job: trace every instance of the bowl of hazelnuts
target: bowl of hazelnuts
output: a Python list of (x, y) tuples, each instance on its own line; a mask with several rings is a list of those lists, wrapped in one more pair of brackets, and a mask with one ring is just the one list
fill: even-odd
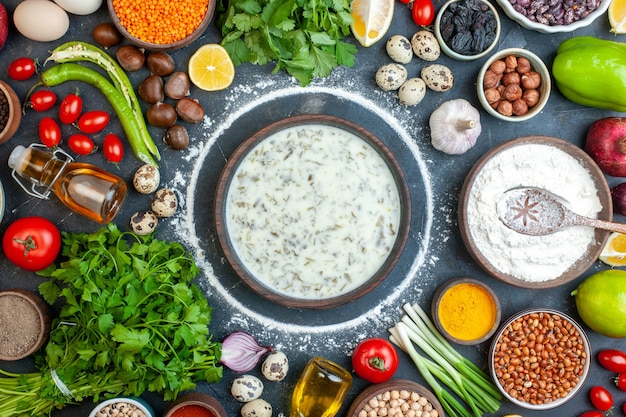
[(487, 112), (493, 116), (502, 120), (514, 122), (519, 122), (527, 120), (533, 117), (541, 111), (547, 102), (551, 91), (551, 80), (549, 71), (543, 61), (533, 53), (527, 50), (519, 48), (508, 48), (500, 51), (492, 55), (484, 64), (479, 72), (477, 80), (477, 92), (479, 100)]

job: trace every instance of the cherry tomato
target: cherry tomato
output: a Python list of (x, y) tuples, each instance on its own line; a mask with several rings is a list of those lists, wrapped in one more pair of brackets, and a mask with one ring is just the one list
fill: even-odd
[(617, 387), (622, 391), (626, 391), (626, 372), (620, 372), (614, 379), (614, 381)]
[(413, 0), (398, 0), (400, 1), (400, 3), (404, 4), (408, 4)]
[(594, 407), (602, 411), (608, 411), (614, 404), (612, 395), (607, 389), (601, 386), (595, 386), (591, 388), (589, 395), (591, 401)]
[(122, 161), (124, 153), (124, 147), (122, 142), (120, 138), (114, 134), (111, 133), (106, 135), (103, 144), (103, 151), (106, 159), (111, 162), (117, 163)]
[(420, 26), (427, 26), (431, 25), (435, 17), (435, 12), (434, 5), (432, 0), (414, 0), (413, 3), (411, 12), (413, 21)]
[(94, 151), (95, 147), (94, 143), (91, 138), (85, 135), (76, 133), (78, 134), (72, 134), (68, 139), (68, 145), (71, 150), (76, 153), (80, 155), (86, 155), (90, 154)]
[(81, 97), (74, 93), (68, 95), (61, 101), (59, 109), (59, 114), (61, 122), (65, 124), (71, 124), (77, 121), (82, 111), (83, 102)]
[(31, 271), (38, 271), (44, 269), (52, 264), (58, 256), (61, 245), (61, 236), (59, 231), (53, 223), (45, 218), (37, 216), (32, 216), (19, 219), (10, 224), (3, 236), (2, 243), (3, 250), (7, 259), (16, 265), (24, 269)]
[(34, 110), (38, 112), (41, 112), (49, 110), (56, 103), (57, 97), (55, 93), (50, 90), (44, 89), (33, 92), (30, 97), (28, 105)]
[(619, 350), (613, 349), (606, 349), (598, 352), (598, 361), (602, 366), (608, 370), (615, 372), (626, 372), (626, 353)]
[(390, 379), (396, 371), (398, 366), (398, 359), (396, 351), (390, 342), (381, 338), (371, 338), (361, 341), (356, 347), (352, 356), (352, 364), (355, 371), (361, 378), (373, 383), (380, 383)]
[(35, 74), (36, 70), (36, 64), (34, 60), (28, 57), (20, 57), (11, 62), (8, 68), (8, 76), (12, 79), (20, 81), (26, 80), (30, 78)]
[(94, 110), (82, 114), (78, 120), (78, 126), (82, 133), (91, 134), (97, 133), (103, 130), (109, 122), (110, 118), (109, 114), (104, 111), (98, 110)]
[(44, 117), (39, 124), (39, 134), (41, 142), (46, 146), (51, 148), (60, 144), (61, 140), (61, 133), (60, 128), (58, 124), (55, 120), (50, 117)]
[(580, 417), (606, 417), (602, 412), (595, 410), (591, 410), (593, 411), (587, 411), (580, 415)]

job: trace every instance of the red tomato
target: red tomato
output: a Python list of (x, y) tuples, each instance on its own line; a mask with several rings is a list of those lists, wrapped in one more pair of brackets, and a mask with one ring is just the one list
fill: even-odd
[(94, 151), (95, 147), (94, 143), (91, 138), (85, 135), (81, 134), (72, 134), (68, 139), (68, 145), (71, 150), (76, 153), (80, 155), (86, 155), (90, 154)]
[(626, 372), (620, 372), (614, 379), (614, 381), (617, 387), (622, 391), (626, 391)]
[(626, 353), (619, 350), (613, 349), (606, 349), (598, 352), (598, 361), (602, 366), (608, 370), (615, 372), (626, 372)]
[(90, 134), (97, 133), (103, 130), (109, 122), (110, 118), (109, 114), (104, 111), (98, 110), (95, 110), (84, 113), (78, 120), (78, 126), (82, 133)]
[(61, 101), (59, 109), (59, 114), (61, 122), (65, 124), (71, 124), (77, 121), (82, 111), (82, 104), (83, 106), (82, 98), (76, 94), (69, 94)]
[(61, 245), (61, 236), (59, 231), (55, 225), (50, 221), (42, 217), (34, 216), (17, 219), (9, 226), (3, 236), (2, 245), (4, 253), (7, 259), (16, 265), (24, 269), (31, 271), (38, 271), (44, 269), (52, 264), (55, 260), (59, 253)]
[(414, 0), (412, 7), (412, 18), (415, 23), (420, 26), (427, 26), (431, 25), (435, 17), (435, 12), (434, 5), (432, 0)]
[(111, 162), (117, 163), (122, 161), (124, 153), (124, 147), (122, 142), (120, 138), (114, 134), (111, 133), (106, 135), (103, 144), (103, 151), (106, 159)]
[(357, 345), (352, 356), (352, 364), (355, 371), (361, 378), (373, 383), (381, 383), (391, 378), (397, 369), (398, 365), (398, 359), (396, 351), (390, 342), (381, 338), (370, 338), (362, 341)]
[(56, 94), (50, 90), (44, 89), (36, 91), (30, 96), (28, 105), (34, 110), (38, 112), (46, 111), (53, 107), (56, 102), (57, 98)]
[(44, 117), (39, 124), (39, 133), (40, 139), (43, 144), (48, 147), (53, 147), (59, 145), (61, 141), (61, 133), (60, 128), (58, 124), (55, 120), (50, 117)]
[(595, 410), (591, 410), (593, 411), (587, 411), (580, 415), (580, 417), (606, 417), (602, 412)]
[(593, 406), (599, 410), (604, 411), (608, 411), (614, 404), (612, 396), (610, 392), (606, 388), (599, 386), (595, 386), (591, 388), (589, 396)]
[(36, 64), (34, 60), (28, 57), (20, 57), (11, 62), (8, 68), (8, 76), (14, 80), (23, 81), (28, 79), (34, 75), (36, 71)]
[(400, 1), (400, 3), (404, 4), (408, 4), (413, 0), (398, 0)]

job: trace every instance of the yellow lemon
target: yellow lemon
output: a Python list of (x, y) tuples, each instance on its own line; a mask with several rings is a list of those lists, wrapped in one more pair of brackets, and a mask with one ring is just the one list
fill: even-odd
[(233, 63), (227, 51), (220, 44), (206, 44), (199, 47), (197, 51), (193, 53), (188, 62), (188, 72), (191, 82), (197, 87), (203, 90), (210, 91), (215, 91), (227, 88), (233, 81), (235, 72)]
[(352, 33), (362, 46), (369, 47), (381, 39), (386, 33), (390, 26), (392, 20), (394, 9), (394, 0), (353, 0), (351, 4), (352, 16), (354, 20), (351, 26)]
[(622, 34), (626, 33), (626, 0), (612, 0), (609, 6), (608, 11), (608, 15), (609, 21), (611, 28), (611, 32), (618, 34)]
[(609, 237), (599, 257), (600, 261), (612, 266), (626, 266), (626, 234), (614, 232)]

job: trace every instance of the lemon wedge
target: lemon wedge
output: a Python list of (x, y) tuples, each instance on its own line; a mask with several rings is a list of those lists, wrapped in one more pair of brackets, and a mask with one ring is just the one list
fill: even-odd
[(613, 232), (609, 237), (599, 257), (600, 261), (612, 266), (626, 266), (626, 234), (615, 232)]
[(611, 32), (618, 34), (622, 34), (626, 33), (626, 0), (612, 0), (609, 6), (608, 11), (608, 15), (609, 21), (611, 28)]
[(385, 35), (389, 28), (392, 20), (394, 9), (394, 0), (353, 0), (351, 4), (352, 16), (354, 20), (351, 26), (352, 33), (362, 46), (368, 47), (376, 43)]

